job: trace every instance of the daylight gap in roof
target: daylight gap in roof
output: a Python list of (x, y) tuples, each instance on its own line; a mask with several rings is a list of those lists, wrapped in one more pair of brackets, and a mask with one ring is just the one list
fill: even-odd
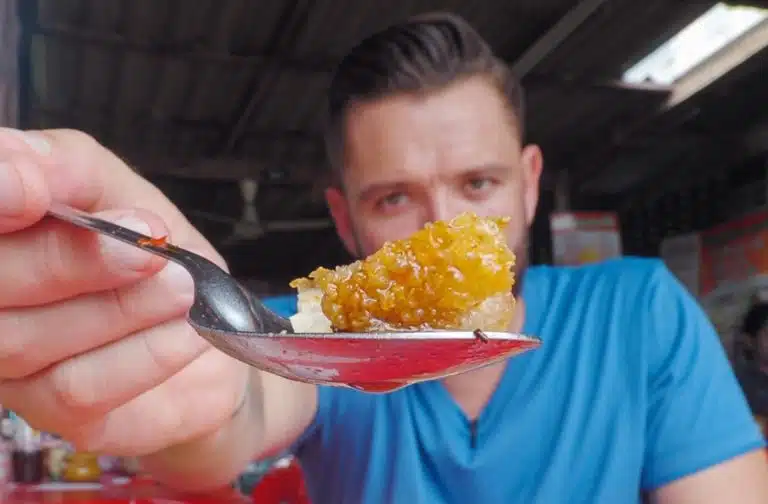
[[(768, 19), (768, 10), (745, 6), (730, 5), (719, 2), (626, 71), (622, 77), (623, 81), (632, 84), (648, 83), (673, 86), (686, 76), (695, 68), (713, 59), (720, 53)], [(743, 60), (750, 56), (744, 55)]]

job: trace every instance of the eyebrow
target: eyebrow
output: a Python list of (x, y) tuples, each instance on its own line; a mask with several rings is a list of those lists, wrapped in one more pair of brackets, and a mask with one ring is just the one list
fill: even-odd
[(495, 175), (499, 176), (507, 173), (511, 170), (510, 166), (497, 163), (486, 163), (488, 164), (479, 165), (472, 168), (462, 173), (463, 176), (470, 175), (484, 174), (487, 175)]

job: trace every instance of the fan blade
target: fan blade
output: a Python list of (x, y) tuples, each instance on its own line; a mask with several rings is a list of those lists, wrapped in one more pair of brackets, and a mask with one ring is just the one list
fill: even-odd
[(240, 221), (239, 219), (220, 215), (208, 212), (194, 210), (190, 210), (185, 212), (189, 217), (193, 217), (202, 219), (217, 223), (233, 225)]
[(254, 205), (259, 191), (259, 184), (257, 180), (247, 178), (239, 181), (239, 186), (241, 194), (242, 199), (246, 206)]
[(266, 232), (285, 232), (309, 230), (315, 230), (326, 229), (332, 227), (332, 221), (329, 219), (308, 219), (306, 220), (284, 221), (273, 221), (262, 223), (263, 227)]
[(221, 249), (231, 247), (242, 242), (239, 236), (233, 233), (228, 236), (222, 240), (219, 244), (217, 248)]

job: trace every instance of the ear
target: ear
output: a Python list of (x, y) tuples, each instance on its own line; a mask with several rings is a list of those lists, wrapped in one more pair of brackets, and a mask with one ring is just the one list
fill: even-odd
[(356, 246), (355, 233), (350, 214), (349, 204), (344, 194), (339, 188), (333, 187), (328, 187), (325, 192), (326, 201), (338, 234), (348, 252), (354, 257), (357, 253)]
[(543, 169), (543, 157), (541, 149), (536, 145), (528, 145), (523, 148), (521, 156), (523, 171), (523, 197), (526, 222), (530, 227), (533, 222), (538, 204), (541, 174)]

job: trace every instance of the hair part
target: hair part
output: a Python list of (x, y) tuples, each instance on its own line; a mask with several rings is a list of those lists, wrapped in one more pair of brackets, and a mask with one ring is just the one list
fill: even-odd
[(348, 112), (354, 105), (375, 101), (402, 94), (429, 94), (471, 77), (486, 76), (498, 88), (509, 107), (511, 118), (522, 140), (524, 116), (524, 101), (522, 87), (507, 64), (495, 56), (491, 48), (478, 32), (459, 16), (446, 13), (434, 13), (414, 17), (402, 23), (391, 26), (364, 39), (349, 52), (339, 64), (332, 78), (328, 93), (328, 113), (325, 134), (325, 145), (331, 168), (332, 184), (341, 185), (345, 156), (346, 120)]

